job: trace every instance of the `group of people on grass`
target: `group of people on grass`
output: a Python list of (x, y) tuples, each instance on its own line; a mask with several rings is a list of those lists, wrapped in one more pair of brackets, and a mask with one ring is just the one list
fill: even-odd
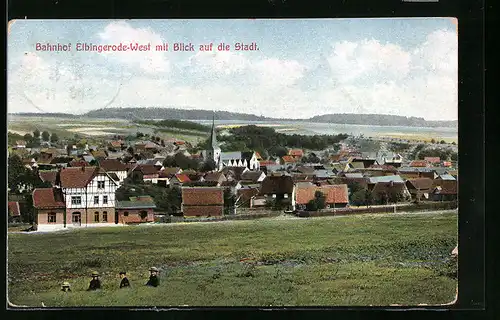
[[(156, 267), (152, 267), (148, 270), (150, 271), (150, 276), (146, 286), (156, 287), (159, 286), (159, 279), (158, 277), (159, 271)], [(90, 282), (89, 287), (86, 291), (93, 291), (101, 289), (101, 282), (99, 278), (100, 277), (99, 272), (95, 271), (91, 275), (92, 279)], [(120, 288), (130, 287), (130, 283), (128, 279), (125, 271), (119, 272), (121, 279)], [(66, 292), (71, 292), (70, 284), (68, 282), (64, 282), (62, 285), (61, 291)]]

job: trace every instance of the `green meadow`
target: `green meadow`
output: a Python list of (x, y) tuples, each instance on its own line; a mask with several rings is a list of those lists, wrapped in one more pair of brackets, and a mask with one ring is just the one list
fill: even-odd
[[(51, 233), (8, 233), (8, 296), (10, 303), (21, 306), (69, 307), (74, 306), (335, 306), (444, 304), (454, 300), (458, 281), (452, 276), (457, 266), (450, 262), (450, 254), (457, 242), (457, 212), (442, 212), (430, 214), (397, 214), (310, 218), (267, 218), (258, 220), (168, 224), (84, 229)], [(103, 289), (98, 292), (86, 292), (92, 270), (100, 271)], [(160, 268), (160, 286), (156, 288), (145, 287), (151, 265)], [(118, 272), (127, 271), (132, 288), (120, 289)], [(59, 292), (62, 281), (70, 281), (72, 293)]]

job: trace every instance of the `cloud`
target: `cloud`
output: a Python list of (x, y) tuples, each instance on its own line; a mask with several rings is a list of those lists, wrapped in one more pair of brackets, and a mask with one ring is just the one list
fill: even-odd
[(397, 45), (391, 44), (382, 44), (376, 40), (365, 40), (358, 42), (349, 42), (345, 41), (333, 44), (333, 53), (328, 59), (332, 71), (337, 80), (343, 83), (354, 81), (362, 77), (364, 79), (370, 77), (379, 81), (385, 79), (395, 79), (407, 76), (410, 70), (410, 63), (411, 59), (410, 54)]
[(215, 51), (211, 52), (207, 51), (200, 51), (189, 58), (190, 67), (201, 72), (213, 72), (220, 74), (229, 75), (240, 72), (248, 68), (250, 62), (241, 54), (228, 51)]
[[(47, 112), (83, 112), (108, 105), (112, 107), (162, 107), (203, 108), (250, 113), (274, 117), (293, 118), (307, 118), (318, 114), (335, 113), (379, 113), (423, 117), (430, 120), (457, 120), (458, 93), (457, 74), (457, 36), (455, 32), (438, 30), (429, 34), (422, 43), (414, 47), (404, 47), (391, 43), (385, 43), (372, 39), (361, 39), (357, 41), (342, 41), (333, 44), (330, 52), (323, 52), (319, 63), (315, 66), (308, 61), (309, 57), (286, 59), (270, 56), (266, 57), (236, 52), (199, 52), (188, 58), (181, 57), (175, 68), (170, 68), (170, 62), (162, 52), (130, 53), (110, 53), (98, 57), (107, 59), (103, 65), (97, 58), (90, 61), (76, 69), (65, 59), (57, 59), (53, 56), (43, 57), (31, 52), (9, 67), (9, 112), (37, 112), (29, 100)], [(110, 23), (100, 35), (105, 42), (136, 41), (163, 42), (160, 36), (150, 29), (135, 29), (125, 22)], [(115, 75), (117, 65), (119, 70), (123, 65), (132, 76), (126, 81)], [(47, 92), (55, 92), (55, 98), (47, 99)], [(163, 74), (157, 70), (170, 71)]]
[(165, 52), (155, 50), (156, 46), (164, 43), (162, 37), (149, 28), (134, 28), (124, 21), (120, 22), (112, 22), (105, 27), (104, 31), (98, 34), (101, 44), (106, 44), (117, 45), (121, 44), (126, 45), (134, 44), (145, 45), (150, 45), (150, 51), (130, 51), (130, 50), (119, 52), (102, 52), (102, 54), (121, 63), (138, 67), (142, 70), (148, 73), (168, 72), (170, 68), (170, 63), (167, 58)]

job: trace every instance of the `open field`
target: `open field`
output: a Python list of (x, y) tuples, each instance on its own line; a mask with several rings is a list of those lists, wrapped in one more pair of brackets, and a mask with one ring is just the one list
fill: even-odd
[(458, 138), (452, 138), (446, 137), (434, 136), (430, 134), (428, 135), (403, 133), (393, 133), (395, 134), (390, 134), (378, 135), (378, 137), (383, 137), (395, 139), (407, 140), (411, 142), (422, 141), (427, 142), (431, 142), (432, 138), (433, 139), (439, 142), (439, 141), (443, 140), (447, 143), (454, 143), (452, 142), (458, 143)]
[[(457, 281), (448, 276), (447, 260), (457, 241), (457, 212), (442, 212), (431, 214), (368, 215), (303, 219), (269, 219), (207, 223), (191, 223), (133, 226), (122, 228), (107, 228), (85, 229), (56, 233), (8, 234), (8, 300), (15, 305), (41, 306), (42, 302), (48, 307), (59, 306), (226, 306), (341, 305), (438, 304), (449, 303), (454, 299)], [(103, 290), (99, 292), (85, 292), (92, 269), (102, 273)], [(149, 266), (157, 266), (160, 270), (161, 285), (157, 288), (145, 288)], [(119, 290), (118, 273), (121, 269), (128, 272), (132, 288)], [(70, 281), (73, 292), (63, 293), (59, 291), (61, 281)]]
[(152, 126), (144, 125), (121, 119), (79, 119), (24, 117), (20, 116), (13, 116), (9, 118), (8, 127), (8, 131), (23, 135), (27, 133), (31, 133), (36, 129), (42, 131), (46, 130), (51, 133), (55, 133), (61, 138), (72, 138), (76, 134), (85, 137), (101, 137), (117, 135), (135, 135), (138, 131), (147, 134), (156, 134), (165, 139), (174, 138), (194, 143), (200, 140), (200, 133), (192, 134), (188, 132), (166, 128), (157, 132), (157, 128)]

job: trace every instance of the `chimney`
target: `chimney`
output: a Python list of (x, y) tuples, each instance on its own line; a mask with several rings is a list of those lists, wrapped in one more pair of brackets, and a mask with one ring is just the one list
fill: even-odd
[(85, 165), (84, 165), (81, 167), (83, 173), (84, 171), (85, 173)]

